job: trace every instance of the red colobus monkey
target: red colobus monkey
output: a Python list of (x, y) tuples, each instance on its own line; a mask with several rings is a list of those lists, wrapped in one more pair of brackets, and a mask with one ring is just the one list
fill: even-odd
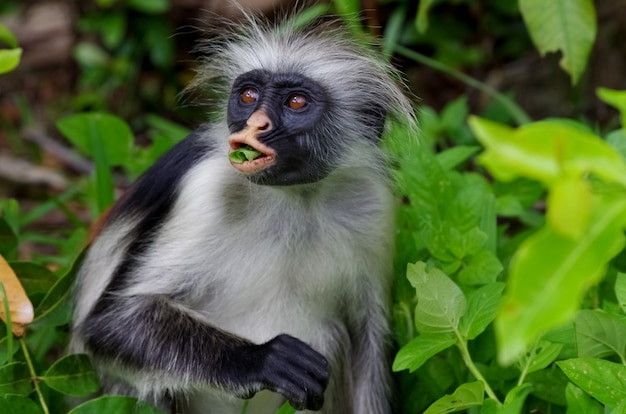
[[(390, 373), (387, 353), (390, 285), (394, 231), (394, 206), (385, 159), (378, 145), (387, 117), (412, 121), (411, 106), (395, 82), (395, 72), (368, 48), (350, 39), (343, 30), (324, 23), (315, 29), (303, 29), (287, 23), (276, 28), (250, 17), (243, 28), (232, 29), (219, 41), (208, 46), (208, 57), (194, 85), (209, 88), (219, 97), (212, 123), (202, 126), (166, 154), (135, 183), (110, 211), (82, 266), (75, 291), (75, 307), (71, 350), (89, 354), (102, 380), (105, 392), (136, 396), (174, 413), (239, 414), (248, 398), (248, 414), (272, 413), (286, 401), (302, 412), (317, 411), (328, 414), (390, 414)], [(254, 155), (231, 160), (228, 154), (249, 151)]]

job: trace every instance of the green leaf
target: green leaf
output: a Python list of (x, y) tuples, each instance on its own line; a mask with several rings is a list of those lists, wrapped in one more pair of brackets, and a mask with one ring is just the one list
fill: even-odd
[(280, 409), (275, 412), (275, 414), (294, 414), (296, 413), (296, 409), (291, 406), (288, 402), (287, 402), (283, 404), (283, 405)]
[(579, 357), (598, 358), (602, 358), (612, 355), (619, 355), (622, 361), (626, 361), (626, 317), (609, 314), (598, 310), (581, 310), (576, 314), (575, 323), (578, 352)]
[(9, 395), (0, 395), (0, 414), (41, 414), (42, 412), (41, 408), (34, 402), (30, 399), (24, 396), (16, 395)]
[(85, 250), (75, 261), (68, 273), (59, 279), (49, 291), (35, 310), (35, 318), (32, 325), (58, 326), (66, 324), (70, 322), (72, 317), (71, 294), (73, 285), (84, 256)]
[[(546, 217), (548, 224), (561, 234), (576, 239), (580, 238), (587, 232), (592, 205), (592, 195), (590, 183), (582, 177), (565, 175), (555, 181), (550, 188), (550, 192), (548, 196), (547, 203), (548, 207)], [(575, 204), (576, 208), (572, 208)]]
[(164, 414), (164, 412), (146, 403), (130, 397), (115, 395), (106, 395), (86, 402), (71, 410), (68, 414), (83, 414), (104, 413), (127, 414)]
[(480, 288), (468, 294), (467, 299), (468, 304), (466, 313), (461, 317), (459, 330), (465, 339), (472, 340), (482, 333), (495, 318), (502, 299), (502, 293), (505, 283), (491, 283)]
[(480, 381), (462, 384), (451, 394), (446, 395), (436, 401), (428, 407), (424, 414), (440, 414), (458, 411), (482, 405), (484, 398), (484, 384)]
[(9, 225), (3, 217), (0, 217), (0, 255), (6, 256), (10, 256), (11, 253), (14, 252), (18, 245), (18, 240), (16, 236)]
[(13, 34), (5, 25), (1, 24), (0, 25), (0, 42), (2, 42), (12, 48), (17, 48), (18, 44), (17, 38), (13, 35)]
[(5, 335), (0, 338), (0, 366), (2, 366), (5, 362), (9, 361), (12, 356), (16, 353), (19, 348), (20, 347), (14, 346), (9, 350), (8, 341), (8, 337), (9, 336)]
[(626, 273), (621, 273), (621, 272), (617, 274), (615, 285), (615, 292), (619, 305), (626, 314)]
[(16, 68), (19, 64), (22, 53), (22, 48), (16, 48), (14, 49), (6, 49), (0, 50), (0, 74), (6, 73)]
[(598, 281), (602, 276), (609, 260), (623, 248), (624, 242), (623, 228), (626, 209), (626, 200), (612, 200), (598, 197), (588, 231), (581, 239), (575, 240), (562, 236), (547, 226), (525, 240), (519, 247), (510, 264), (508, 284), (504, 303), (495, 322), (496, 336), (499, 342), (499, 358), (501, 363), (506, 364), (511, 362), (542, 334), (566, 322), (572, 318), (586, 289)]
[(134, 139), (132, 132), (126, 123), (120, 118), (106, 113), (93, 112), (78, 114), (63, 118), (57, 122), (57, 126), (64, 136), (83, 153), (95, 159), (102, 148), (105, 152), (107, 160), (110, 166), (122, 165), (130, 157)]
[(519, 7), (531, 37), (542, 56), (550, 52), (562, 51), (561, 67), (571, 75), (572, 83), (576, 84), (584, 71), (588, 57), (594, 42), (596, 34), (596, 15), (593, 0), (519, 0)]
[(428, 13), (430, 8), (434, 4), (435, 0), (420, 0), (419, 3), (418, 10), (415, 22), (416, 23), (416, 27), (419, 33), (424, 34), (428, 29), (429, 22), (428, 19)]
[(503, 406), (499, 408), (496, 412), (499, 414), (517, 414), (521, 413), (526, 398), (533, 389), (532, 385), (528, 384), (522, 384), (515, 387), (508, 392), (505, 398)]
[(606, 103), (618, 109), (621, 115), (621, 122), (622, 128), (626, 128), (626, 91), (613, 90), (605, 88), (598, 88), (596, 92), (599, 98)]
[(527, 374), (538, 371), (547, 367), (557, 358), (563, 347), (563, 344), (554, 343), (543, 340), (538, 343), (538, 345), (532, 348), (530, 352), (523, 354), (518, 361), (518, 366), (523, 373)]
[(419, 335), (402, 348), (398, 353), (393, 363), (393, 371), (395, 372), (407, 369), (412, 373), (418, 369), (429, 359), (440, 352), (455, 344), (456, 340), (454, 336), (450, 333), (431, 333)]
[(480, 142), (486, 147), (486, 151), (479, 157), (479, 161), (497, 178), (502, 181), (509, 181), (518, 177), (528, 177), (542, 182), (548, 186), (564, 176), (581, 177), (591, 172), (605, 179), (626, 185), (626, 164), (618, 152), (597, 136), (565, 124), (553, 121), (545, 121), (532, 123), (514, 130), (506, 126), (472, 116), (469, 121), (470, 127)]
[(417, 305), (415, 311), (415, 321), (416, 329), (421, 333), (439, 333), (452, 332), (458, 327), (459, 321), (466, 310), (467, 302), (460, 288), (447, 276), (437, 268), (433, 268), (428, 271), (424, 262), (418, 262), (414, 264), (409, 264), (407, 270), (407, 277), (411, 284), (417, 291)]
[(606, 136), (606, 141), (609, 145), (617, 150), (621, 155), (623, 159), (626, 159), (626, 129), (622, 128), (611, 132)]
[(237, 163), (242, 163), (246, 161), (251, 161), (261, 156), (263, 154), (252, 147), (247, 145), (243, 146), (229, 153), (229, 158), (232, 162)]
[(497, 277), (503, 269), (502, 265), (496, 256), (488, 250), (480, 250), (479, 252), (466, 258), (466, 264), (458, 274), (458, 281), (463, 284), (468, 285), (481, 285), (495, 282)]
[(594, 398), (609, 407), (616, 407), (622, 400), (626, 399), (626, 366), (605, 360), (599, 359), (581, 358), (558, 361), (557, 364), (569, 379), (575, 384)]
[(449, 170), (453, 169), (467, 160), (477, 153), (481, 148), (477, 146), (468, 146), (458, 145), (437, 154), (436, 157), (437, 160), (445, 170)]
[(73, 56), (80, 66), (89, 68), (94, 67), (103, 67), (107, 65), (111, 58), (107, 52), (101, 47), (95, 44), (88, 42), (82, 42), (73, 47)]
[(13, 362), (0, 367), (0, 395), (9, 394), (21, 395), (26, 396), (30, 394), (33, 389), (27, 365), (21, 362)]
[(98, 379), (87, 355), (79, 354), (73, 354), (56, 361), (45, 373), (41, 378), (46, 384), (55, 390), (64, 394), (74, 396), (86, 396), (95, 392), (99, 389)]
[(602, 406), (581, 389), (570, 382), (566, 387), (567, 414), (603, 414), (604, 410)]
[(45, 267), (32, 262), (8, 262), (18, 277), (24, 289), (29, 297), (36, 294), (46, 294), (58, 280), (57, 276)]

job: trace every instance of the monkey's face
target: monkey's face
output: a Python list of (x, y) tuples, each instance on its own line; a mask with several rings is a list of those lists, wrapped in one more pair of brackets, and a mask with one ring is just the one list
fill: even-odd
[(236, 151), (244, 147), (250, 147), (260, 153), (255, 159), (238, 162), (231, 161), (232, 166), (256, 183), (270, 185), (290, 185), (314, 182), (323, 178), (330, 172), (337, 157), (337, 142), (333, 143), (331, 129), (323, 127), (328, 121), (325, 116), (329, 106), (328, 95), (321, 85), (302, 75), (289, 73), (273, 73), (263, 70), (254, 70), (238, 77), (234, 82), (229, 100), (227, 120), (231, 135), (229, 139), (230, 151)]

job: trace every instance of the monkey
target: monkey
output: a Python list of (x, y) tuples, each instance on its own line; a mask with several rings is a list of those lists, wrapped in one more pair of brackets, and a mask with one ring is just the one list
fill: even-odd
[[(389, 366), (391, 281), (394, 246), (394, 200), (388, 160), (379, 143), (390, 122), (414, 123), (412, 107), (397, 71), (362, 40), (354, 40), (347, 29), (331, 21), (302, 26), (291, 19), (274, 25), (254, 16), (231, 26), (226, 34), (203, 47), (206, 56), (190, 88), (211, 89), (210, 121), (196, 129), (149, 168), (110, 209), (88, 250), (75, 284), (70, 351), (88, 354), (101, 380), (103, 392), (137, 397), (172, 413), (203, 414), (273, 413), (287, 401), (300, 413), (351, 414), (388, 414), (392, 412), (391, 375)], [(231, 154), (248, 149), (252, 157), (234, 161)]]

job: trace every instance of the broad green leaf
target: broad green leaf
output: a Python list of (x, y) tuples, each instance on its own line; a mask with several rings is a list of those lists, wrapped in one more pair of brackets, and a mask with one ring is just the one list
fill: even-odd
[(74, 396), (86, 396), (99, 390), (99, 383), (95, 372), (87, 356), (82, 354), (73, 354), (56, 361), (44, 374), (41, 378), (46, 384), (55, 390), (64, 394)]
[(622, 361), (626, 361), (626, 317), (609, 314), (598, 310), (580, 310), (576, 315), (574, 320), (575, 324), (578, 350), (579, 357), (596, 358), (602, 358), (612, 355), (619, 355)]
[(626, 209), (626, 200), (615, 200), (598, 197), (593, 208), (593, 212), (588, 231), (581, 239), (575, 240), (562, 236), (550, 228), (545, 227), (525, 240), (519, 247), (510, 264), (508, 284), (504, 303), (495, 322), (496, 336), (499, 342), (499, 358), (501, 363), (506, 364), (511, 362), (542, 334), (566, 322), (572, 318), (586, 289), (597, 282), (603, 275), (608, 261), (622, 249), (624, 244), (623, 226)]
[[(0, 335), (0, 367), (6, 362), (11, 360), (14, 353), (16, 353), (19, 348), (18, 346), (12, 346), (11, 350), (9, 350), (8, 339), (7, 335)], [(11, 353), (9, 356), (9, 352)]]
[(68, 414), (85, 414), (104, 413), (127, 414), (164, 414), (164, 412), (146, 403), (130, 397), (115, 395), (107, 395), (88, 401), (71, 410)]
[(557, 364), (569, 379), (575, 384), (594, 398), (609, 407), (616, 407), (622, 400), (626, 399), (626, 366), (605, 360), (588, 358), (579, 358), (556, 362)]
[(47, 268), (32, 262), (8, 262), (18, 277), (24, 289), (29, 297), (36, 294), (46, 294), (58, 280), (57, 276)]
[(626, 159), (626, 129), (622, 128), (611, 132), (606, 136), (606, 141), (609, 145), (617, 150), (621, 155), (623, 159)]
[(133, 145), (134, 139), (132, 132), (126, 123), (121, 119), (117, 117), (106, 113), (92, 112), (93, 113), (82, 113), (70, 116), (62, 119), (57, 122), (57, 126), (63, 134), (69, 140), (85, 154), (95, 159), (99, 150), (104, 149), (107, 160), (110, 166), (122, 165), (128, 158), (131, 154), (131, 149)]
[(543, 340), (529, 351), (521, 356), (518, 361), (518, 366), (523, 373), (527, 374), (538, 371), (547, 367), (553, 362), (555, 361), (563, 347), (563, 344), (553, 343)]
[(1, 24), (0, 25), (0, 42), (4, 43), (10, 47), (13, 48), (17, 48), (18, 44), (17, 38), (13, 35), (13, 34), (5, 25)]
[(550, 52), (562, 51), (561, 67), (571, 75), (572, 83), (576, 84), (584, 71), (588, 57), (594, 42), (596, 34), (596, 17), (594, 5), (592, 0), (519, 0), (519, 7), (528, 30), (532, 39), (542, 56)]
[(26, 396), (30, 394), (33, 389), (33, 387), (27, 365), (21, 362), (13, 362), (0, 367), (0, 395), (9, 394), (21, 395)]
[(459, 331), (465, 339), (472, 340), (482, 333), (495, 318), (502, 299), (502, 293), (505, 283), (491, 283), (480, 288), (468, 294), (467, 299), (468, 304), (466, 313), (462, 317), (460, 321)]
[(626, 128), (626, 91), (613, 90), (605, 88), (597, 88), (597, 94), (600, 99), (606, 103), (616, 108), (620, 111), (621, 117), (621, 122), (622, 128)]
[(482, 250), (464, 259), (466, 260), (466, 264), (458, 274), (458, 281), (463, 284), (468, 285), (481, 285), (495, 282), (497, 277), (503, 269), (502, 265), (496, 256), (488, 250)]
[(420, 0), (419, 3), (417, 15), (415, 21), (416, 27), (419, 33), (424, 34), (428, 29), (429, 22), (428, 15), (430, 7), (434, 4), (435, 0)]
[(448, 394), (436, 401), (428, 407), (424, 414), (438, 414), (449, 413), (475, 407), (482, 405), (484, 398), (484, 384), (480, 381), (461, 384), (452, 394)]
[(615, 285), (615, 292), (619, 305), (626, 314), (626, 273), (621, 273), (621, 272), (617, 274)]
[(571, 382), (566, 387), (567, 414), (603, 414), (604, 410), (602, 406), (585, 392)]
[(440, 352), (455, 344), (456, 339), (452, 333), (429, 333), (420, 335), (415, 338), (402, 348), (398, 353), (393, 363), (393, 371), (395, 372), (407, 369), (412, 373), (418, 369), (429, 359)]
[(520, 414), (526, 398), (532, 390), (532, 386), (529, 384), (522, 384), (515, 387), (508, 392), (502, 405), (499, 405), (494, 399), (486, 399), (480, 412), (482, 414)]
[(416, 289), (417, 297), (417, 305), (415, 311), (415, 321), (416, 329), (421, 333), (436, 333), (453, 332), (458, 326), (460, 318), (466, 312), (467, 302), (460, 288), (447, 276), (435, 267), (427, 271), (425, 262), (418, 262), (414, 264), (409, 264), (407, 270), (407, 277), (411, 284)]
[(449, 170), (453, 169), (470, 158), (477, 153), (481, 148), (477, 146), (467, 146), (459, 145), (443, 151), (436, 155), (437, 160), (445, 170)]
[(476, 117), (470, 117), (469, 124), (479, 141), (486, 147), (486, 151), (478, 159), (498, 180), (509, 181), (518, 177), (526, 177), (540, 181), (549, 186), (564, 175), (579, 177), (591, 172), (605, 179), (626, 185), (626, 164), (618, 152), (597, 136), (565, 124), (553, 121), (545, 121), (537, 122), (515, 129)]
[(32, 400), (25, 396), (6, 394), (8, 395), (0, 395), (0, 414), (41, 414), (42, 412), (41, 408)]
[[(580, 238), (586, 233), (591, 211), (592, 197), (591, 188), (589, 182), (579, 176), (575, 176), (563, 175), (551, 185), (547, 201), (548, 207), (546, 215), (548, 225), (561, 234), (576, 239)], [(576, 205), (576, 209), (571, 207)]]
[(16, 68), (19, 64), (22, 53), (22, 48), (15, 48), (13, 49), (4, 49), (0, 50), (0, 74), (6, 73)]

